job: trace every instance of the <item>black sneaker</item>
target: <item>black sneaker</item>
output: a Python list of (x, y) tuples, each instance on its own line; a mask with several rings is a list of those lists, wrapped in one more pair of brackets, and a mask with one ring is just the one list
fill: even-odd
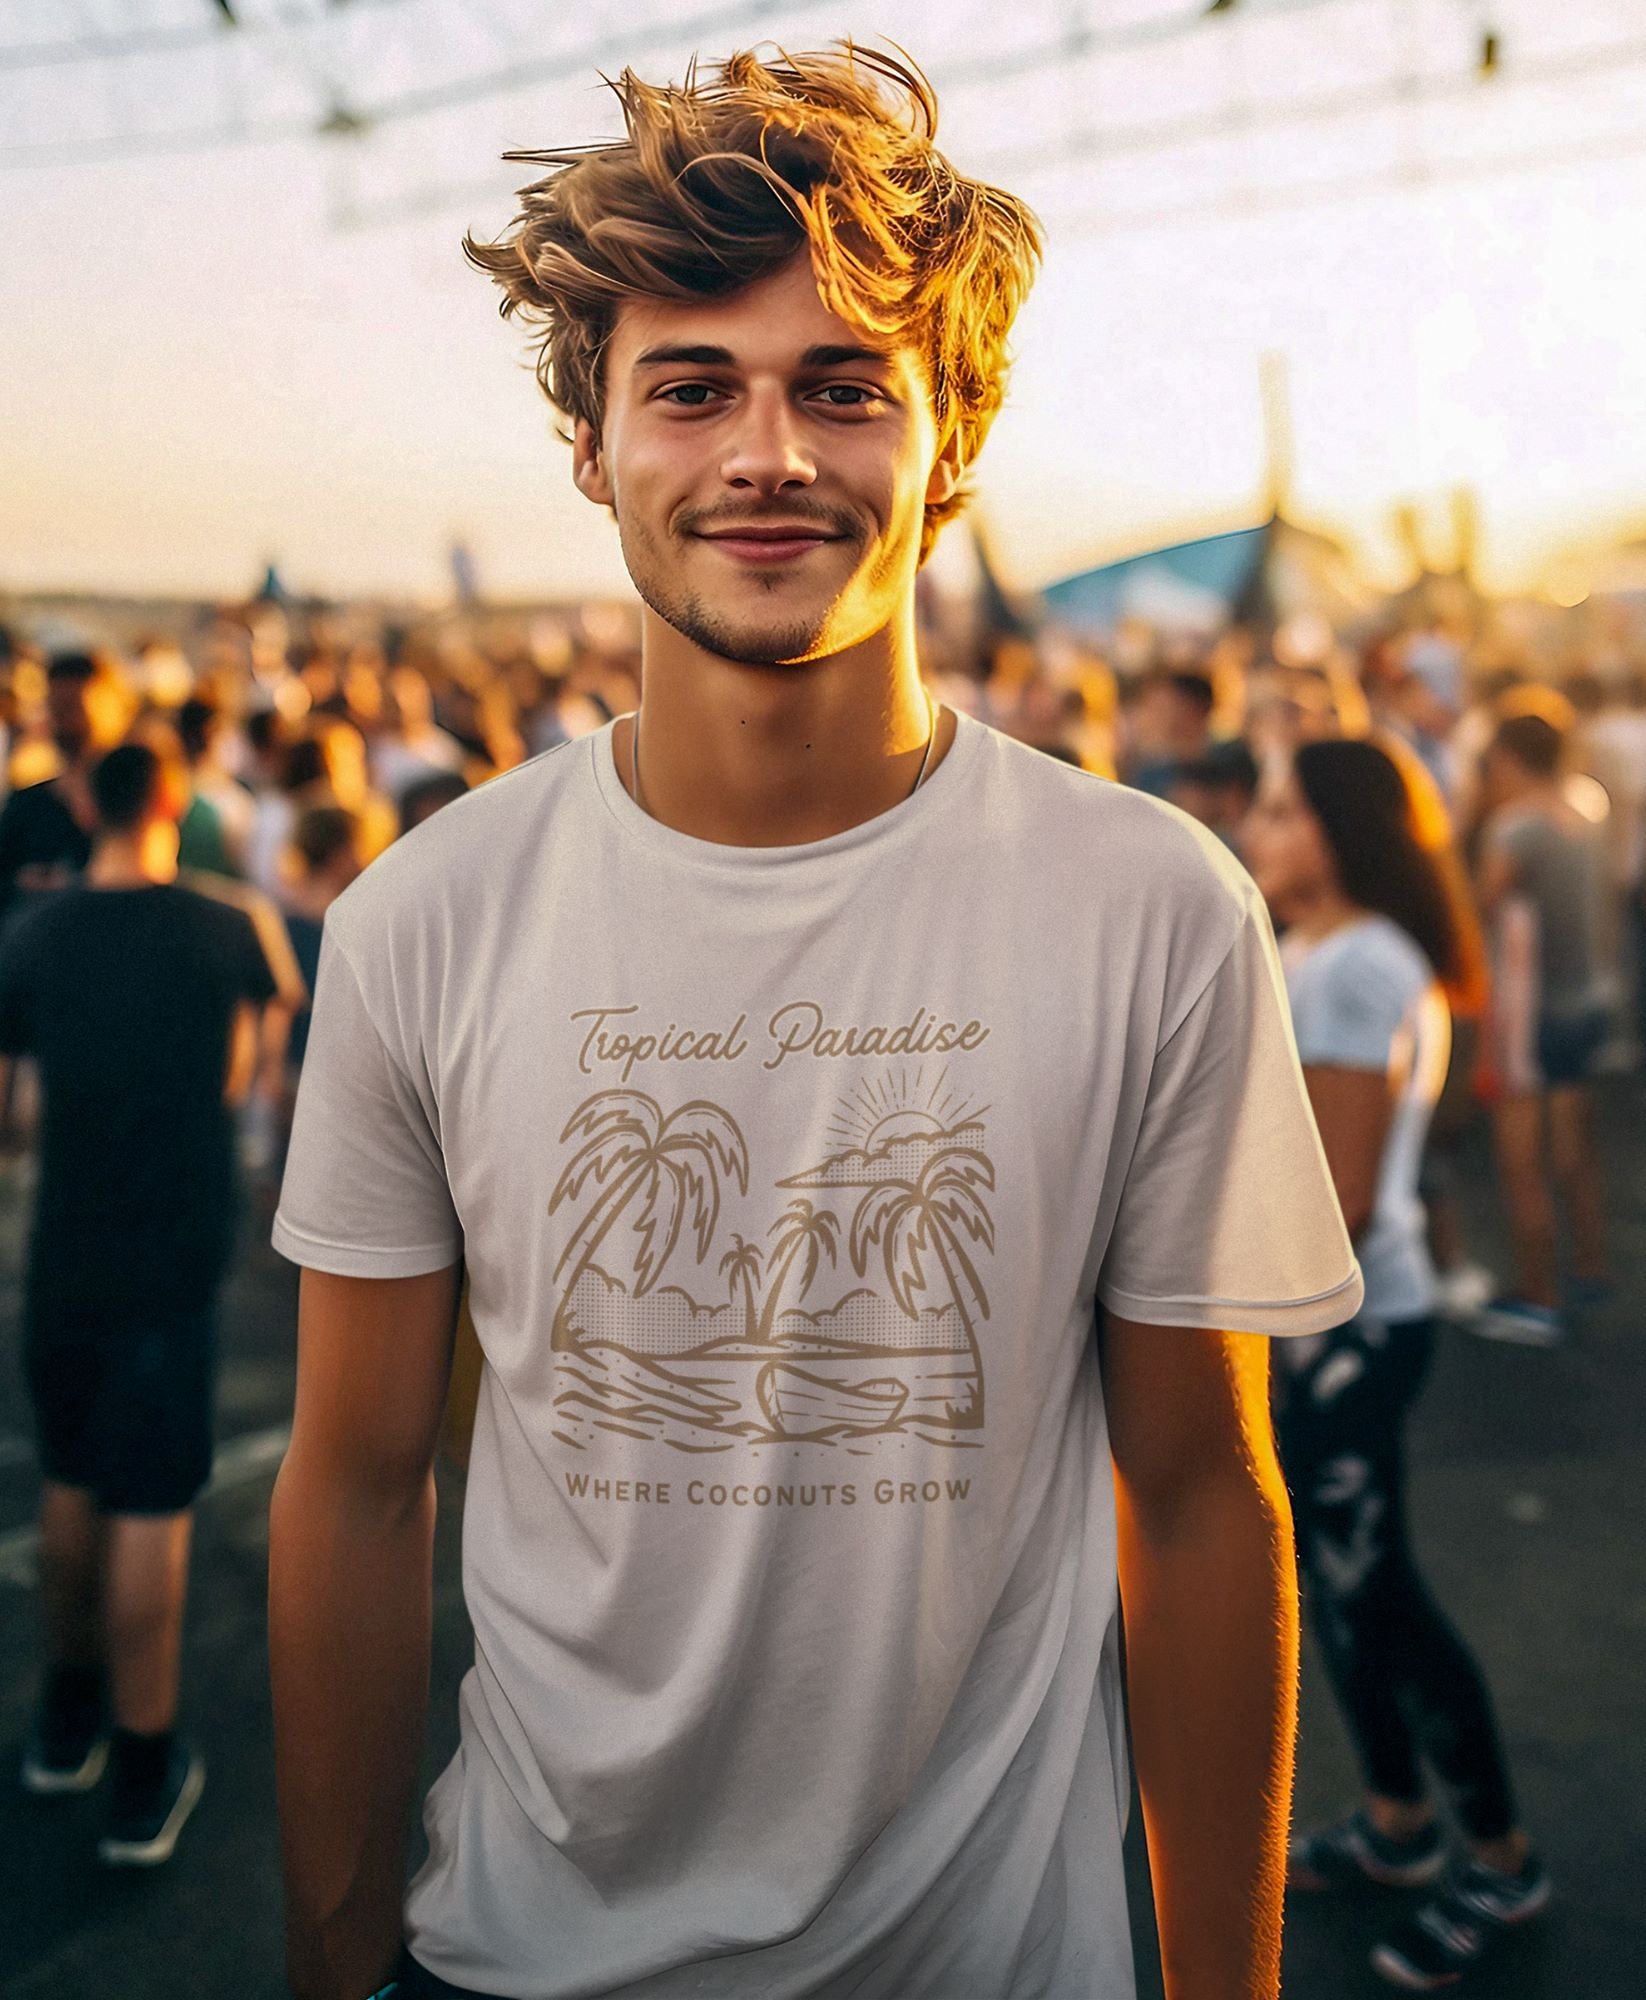
[(170, 1858), (181, 1829), (201, 1796), (205, 1773), (204, 1759), (184, 1741), (174, 1742), (161, 1782), (152, 1786), (116, 1785), (111, 1797), (108, 1819), (99, 1846), (99, 1856), (106, 1864), (124, 1866), (154, 1866)]
[(38, 1708), (24, 1743), (21, 1764), (21, 1780), (26, 1791), (43, 1796), (83, 1793), (92, 1790), (101, 1780), (109, 1754), (109, 1734), (101, 1707), (56, 1703), (47, 1697)]
[(1288, 1852), (1287, 1887), (1298, 1890), (1315, 1891), (1367, 1882), (1391, 1888), (1415, 1888), (1434, 1882), (1442, 1873), (1446, 1860), (1445, 1841), (1438, 1818), (1411, 1839), (1402, 1840), (1381, 1834), (1364, 1810), (1356, 1810), (1338, 1823), (1294, 1838)]
[(1553, 1885), (1537, 1856), (1529, 1855), (1519, 1874), (1506, 1874), (1465, 1856), (1456, 1859), (1441, 1890), (1373, 1949), (1371, 1965), (1388, 1982), (1409, 1991), (1434, 1992), (1458, 1984), (1509, 1930), (1539, 1914), (1549, 1903)]

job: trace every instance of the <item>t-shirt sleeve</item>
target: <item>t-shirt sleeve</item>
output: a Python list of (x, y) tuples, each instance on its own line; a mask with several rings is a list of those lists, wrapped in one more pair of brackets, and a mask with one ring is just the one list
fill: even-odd
[(1105, 1308), (1134, 1321), (1269, 1334), (1308, 1334), (1342, 1324), (1358, 1311), (1364, 1290), (1306, 1093), (1291, 1027), (1280, 964), (1266, 910), (1250, 907), (1231, 949), (1155, 1055), (1137, 1138), (1096, 1289)]
[(462, 1254), (462, 1235), (449, 1190), (438, 1133), (438, 1113), (427, 1078), (419, 1084), (391, 1052), (369, 1012), (355, 969), (328, 924), (323, 934), (314, 1005), (280, 1200), (272, 1232), (274, 1248), (301, 1266), (340, 1275), (383, 1278), (418, 1275), (452, 1266)]
[(1302, 980), (1292, 1000), (1293, 1030), (1303, 1064), (1387, 1071), (1396, 1042), (1425, 983), (1404, 960), (1371, 936), (1364, 942), (1351, 938), (1331, 959), (1318, 980)]

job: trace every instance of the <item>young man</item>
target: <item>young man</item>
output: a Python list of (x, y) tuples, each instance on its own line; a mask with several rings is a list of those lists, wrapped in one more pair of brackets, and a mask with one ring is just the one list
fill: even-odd
[(232, 1247), (235, 1214), (230, 1099), (239, 1094), (254, 1044), (249, 1012), (275, 996), (276, 985), (251, 922), (240, 912), (176, 886), (179, 797), (167, 792), (164, 767), (151, 749), (134, 743), (109, 752), (89, 776), (100, 827), (84, 882), (19, 917), (0, 950), (0, 1052), (36, 1060), (44, 1087), (38, 1185), (26, 1280), (24, 1352), (44, 1477), (39, 1549), (48, 1656), (44, 1696), (23, 1754), (23, 1784), (40, 1795), (88, 1790), (99, 1781), (108, 1753), (107, 1709), (114, 1720), (111, 1794), (100, 1854), (110, 1864), (154, 1864), (167, 1859), (203, 1785), (203, 1760), (175, 1731), (192, 1502), (211, 1470), (214, 1354), (213, 1301)]
[(1491, 1337), (1537, 1345), (1552, 1345), (1564, 1334), (1557, 1266), (1557, 1227), (1549, 1164), (1568, 1208), (1576, 1263), (1567, 1292), (1572, 1304), (1596, 1303), (1609, 1290), (1604, 1189), (1588, 1085), (1613, 1019), (1605, 946), (1612, 894), (1604, 834), (1564, 796), (1567, 717), (1563, 701), (1543, 695), (1500, 721), (1485, 754), (1484, 782), (1488, 808), (1480, 865), (1480, 902), (1497, 944), (1497, 1064), (1502, 1085), (1494, 1112), (1496, 1151), (1515, 1249), (1515, 1292), (1492, 1301), (1470, 1325)]
[[(273, 1500), (271, 1637), (293, 1988), (307, 2000), (456, 1994), (786, 2000), (1120, 2000), (1134, 1991), (1120, 1851), (1127, 1793), (1116, 1588), (1126, 1599), (1132, 1724), (1171, 2000), (1273, 2000), (1296, 1697), (1296, 1597), (1287, 1510), (1268, 1422), (1264, 1335), (1339, 1325), (1362, 1295), (1292, 1045), (1270, 928), (1250, 879), (1187, 818), (927, 704), (914, 647), (914, 578), (1001, 401), (1004, 341), (1037, 255), (1037, 227), (1013, 198), (959, 177), (933, 149), (925, 86), (860, 50), (764, 65), (746, 55), (670, 91), (621, 78), (627, 139), (549, 164), (510, 240), (471, 252), (546, 329), (541, 378), (573, 427), (576, 483), (615, 519), (646, 612), (643, 708), (487, 784), (394, 848), (332, 906), (275, 1242), (304, 1266), (295, 1434)], [(405, 1839), (429, 1670), (431, 1463), (445, 1396), (461, 1258), (485, 1363), (467, 1487), (466, 1584), (477, 1654), (462, 1697), (463, 1748), (428, 1800), (429, 1856), (401, 1913)]]

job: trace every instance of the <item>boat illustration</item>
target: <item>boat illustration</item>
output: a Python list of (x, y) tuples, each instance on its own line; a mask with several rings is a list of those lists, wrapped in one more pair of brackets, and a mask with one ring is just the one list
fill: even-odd
[(767, 1422), (780, 1435), (798, 1439), (821, 1439), (845, 1432), (877, 1429), (897, 1423), (910, 1396), (906, 1383), (885, 1377), (846, 1383), (788, 1363), (773, 1363), (762, 1369), (757, 1384), (757, 1398)]

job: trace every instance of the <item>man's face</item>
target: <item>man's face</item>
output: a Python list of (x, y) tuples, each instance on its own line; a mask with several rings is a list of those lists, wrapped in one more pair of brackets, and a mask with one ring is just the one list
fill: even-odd
[(953, 445), (941, 457), (931, 394), (918, 353), (906, 346), (879, 345), (824, 307), (806, 256), (726, 300), (687, 303), (636, 301), (622, 307), (605, 359), (605, 420), (598, 440), (587, 423), (577, 425), (574, 472), (581, 491), (616, 511), (625, 560), (639, 594), (657, 616), (707, 653), (752, 664), (804, 662), (842, 651), (887, 626), (913, 590), (926, 503), (950, 495), (961, 472)]
[(65, 676), (49, 681), (47, 693), (48, 720), (53, 741), (60, 754), (69, 762), (77, 762), (92, 745), (94, 732), (85, 681)]

